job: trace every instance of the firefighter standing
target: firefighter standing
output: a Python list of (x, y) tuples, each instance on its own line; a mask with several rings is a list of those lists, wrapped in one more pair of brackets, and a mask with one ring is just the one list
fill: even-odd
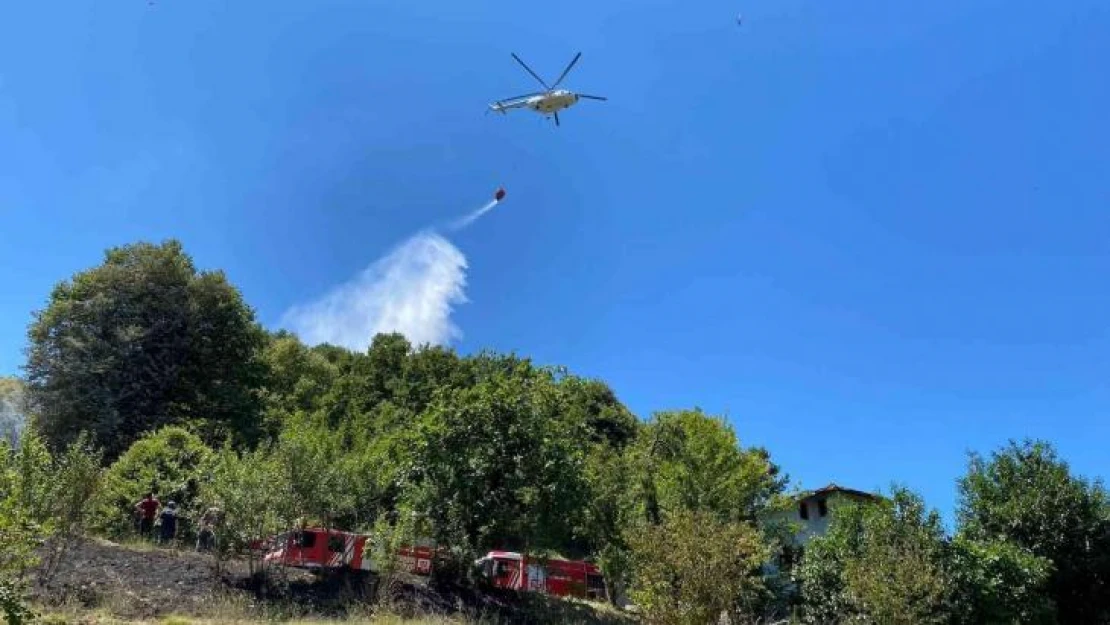
[(215, 532), (222, 518), (222, 510), (214, 506), (208, 508), (204, 513), (200, 520), (196, 548), (197, 551), (210, 551), (215, 548)]
[(160, 543), (165, 544), (169, 543), (176, 537), (177, 521), (177, 507), (175, 501), (169, 501), (166, 507), (160, 514)]
[(161, 502), (155, 497), (153, 492), (149, 492), (146, 496), (135, 505), (135, 509), (136, 513), (139, 517), (139, 532), (141, 536), (149, 538), (152, 534), (154, 523)]

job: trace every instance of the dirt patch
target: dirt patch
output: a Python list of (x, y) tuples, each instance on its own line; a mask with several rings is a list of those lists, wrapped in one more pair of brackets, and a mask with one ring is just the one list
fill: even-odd
[(197, 614), (222, 586), (215, 572), (213, 559), (206, 555), (166, 549), (131, 548), (100, 540), (89, 540), (73, 548), (65, 557), (48, 583), (34, 587), (33, 596), (37, 603), (48, 606), (73, 605), (89, 608), (103, 607), (123, 618), (150, 618), (169, 613)]

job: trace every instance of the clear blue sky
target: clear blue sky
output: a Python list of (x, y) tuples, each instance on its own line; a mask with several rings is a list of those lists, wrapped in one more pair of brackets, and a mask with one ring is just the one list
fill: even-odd
[[(0, 373), (17, 373), (30, 311), (42, 305), (53, 283), (99, 262), (104, 247), (141, 240), (180, 238), (202, 268), (223, 268), (271, 328), (285, 311), (348, 279), (421, 228), (475, 208), (501, 183), (510, 190), (506, 204), (451, 240), (468, 257), (467, 302), (454, 313), (459, 350), (511, 350), (607, 380), (637, 413), (695, 405), (730, 416), (744, 442), (763, 445), (805, 487), (835, 482), (867, 489), (903, 481), (948, 514), (967, 449), (990, 450), (1011, 437), (1047, 437), (1082, 474), (1110, 476), (1110, 333), (1110, 70), (1110, 6), (1101, 0), (912, 2), (793, 0), (590, 2), (230, 2), (204, 0), (9, 2), (0, 19)], [(571, 108), (559, 130), (532, 113), (483, 116), (486, 102), (534, 88), (508, 54), (515, 50), (545, 76), (554, 76), (579, 49), (585, 54), (566, 85), (612, 98)]]

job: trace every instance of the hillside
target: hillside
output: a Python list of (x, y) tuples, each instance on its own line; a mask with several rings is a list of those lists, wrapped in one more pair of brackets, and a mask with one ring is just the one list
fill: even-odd
[[(49, 584), (33, 588), (32, 599), (41, 612), (75, 620), (101, 618), (137, 621), (168, 619), (225, 622), (229, 620), (361, 619), (375, 616), (369, 605), (349, 599), (348, 587), (338, 580), (319, 580), (310, 573), (288, 569), (280, 571), (263, 587), (258, 587), (248, 575), (245, 562), (229, 561), (218, 575), (213, 557), (188, 551), (154, 548), (148, 545), (120, 544), (98, 538), (75, 547), (62, 562)], [(389, 616), (435, 622), (535, 623), (537, 618), (547, 622), (594, 624), (630, 623), (629, 619), (602, 606), (502, 592), (481, 593), (459, 589), (440, 591), (418, 583), (407, 583), (398, 588)]]

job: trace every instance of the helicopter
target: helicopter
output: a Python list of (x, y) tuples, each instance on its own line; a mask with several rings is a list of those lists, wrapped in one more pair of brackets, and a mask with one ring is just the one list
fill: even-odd
[(521, 108), (527, 108), (547, 116), (553, 116), (556, 126), (560, 125), (559, 111), (567, 108), (575, 104), (581, 99), (586, 99), (606, 101), (606, 97), (578, 93), (558, 88), (567, 75), (582, 55), (579, 51), (553, 85), (549, 85), (513, 52), (512, 57), (533, 77), (544, 87), (545, 91), (526, 94), (498, 101), (489, 105), (489, 110), (505, 114), (509, 110)]

